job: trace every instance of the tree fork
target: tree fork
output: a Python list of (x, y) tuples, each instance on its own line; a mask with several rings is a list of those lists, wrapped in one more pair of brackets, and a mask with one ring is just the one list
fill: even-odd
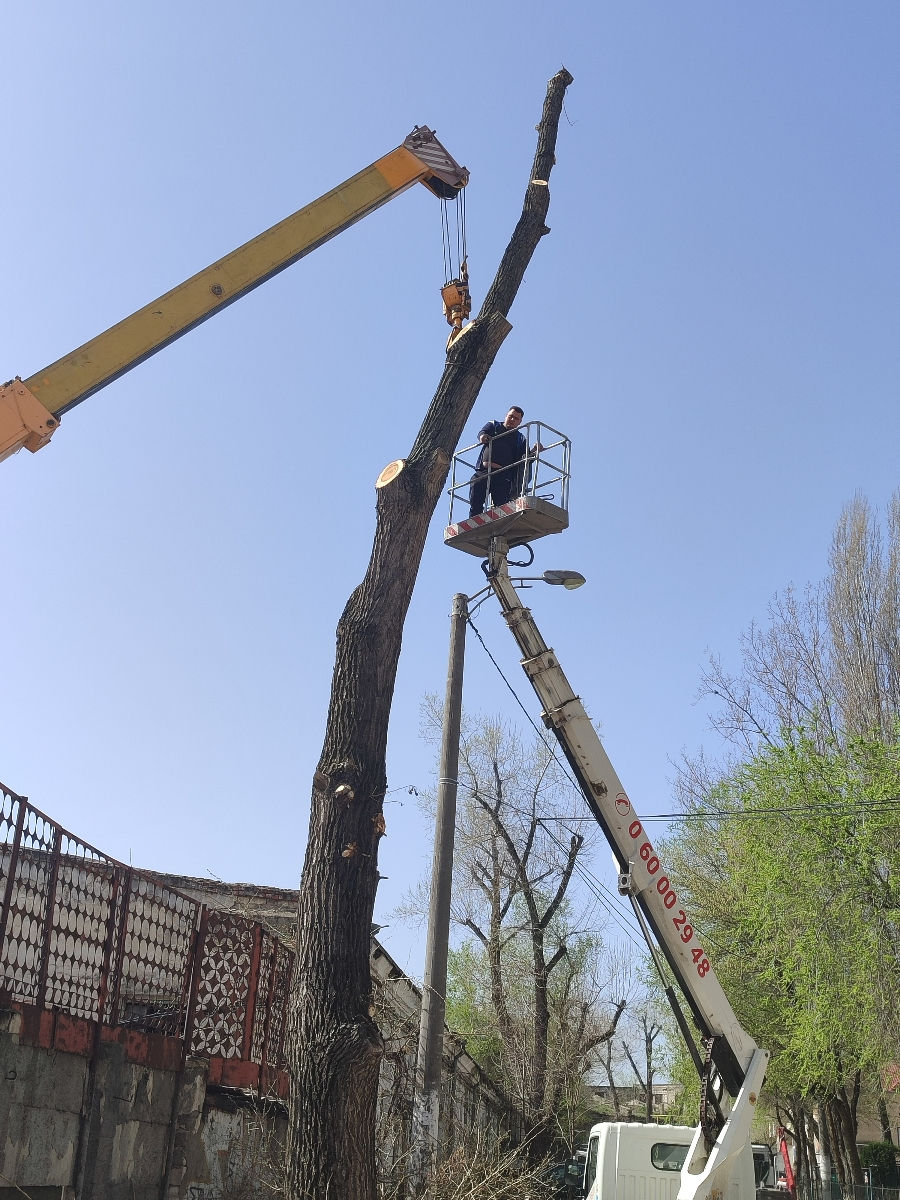
[(351, 595), (337, 626), (336, 656), (323, 748), (313, 782), (308, 841), (299, 894), (297, 955), (288, 1028), (288, 1054), (291, 1071), (291, 1110), (287, 1162), (290, 1200), (376, 1200), (375, 1114), (381, 1045), (371, 997), (370, 930), (378, 879), (377, 849), (385, 828), (382, 805), (387, 786), (385, 761), (389, 717), (404, 624), (431, 519), (447, 477), (450, 461), (493, 360), (511, 327), (506, 318), (537, 244), (546, 232), (550, 176), (564, 94), (573, 77), (563, 68), (548, 84), (534, 162), (522, 212), (478, 317), (463, 335), (450, 344), (443, 374), (408, 457), (376, 492), (376, 528), (366, 576)]

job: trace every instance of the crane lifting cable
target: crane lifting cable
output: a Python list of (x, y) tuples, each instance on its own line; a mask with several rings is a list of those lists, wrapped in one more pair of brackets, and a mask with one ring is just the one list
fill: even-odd
[[(466, 237), (465, 192), (464, 188), (450, 199), (441, 199), (442, 244), (444, 261), (444, 284), (441, 290), (444, 314), (451, 328), (447, 348), (460, 333), (471, 312), (471, 298), (468, 280)], [(449, 206), (450, 202), (454, 205), (455, 219), (455, 239), (451, 232)]]

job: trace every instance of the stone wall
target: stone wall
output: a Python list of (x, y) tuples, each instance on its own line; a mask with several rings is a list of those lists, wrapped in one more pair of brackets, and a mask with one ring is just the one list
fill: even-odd
[[(262, 1174), (279, 1162), (287, 1119), (284, 1102), (275, 1095), (260, 1099), (254, 1088), (229, 1086), (220, 1080), (221, 1060), (185, 1056), (181, 1039), (128, 1027), (111, 1027), (10, 1000), (0, 1004), (0, 1200), (21, 1200), (23, 1190), (32, 1200), (242, 1200), (267, 1193), (252, 1190)], [(386, 1048), (380, 1075), (378, 1117), (382, 1167), (387, 1176), (404, 1172), (409, 1145), (421, 992), (381, 947), (373, 941), (372, 976)], [(505, 1099), (465, 1051), (464, 1043), (448, 1031), (445, 1035), (441, 1136), (446, 1151), (473, 1132), (498, 1139), (515, 1120)]]
[(5, 1082), (0, 1100), (0, 1200), (21, 1195), (23, 1188), (35, 1200), (46, 1197), (95, 1197), (105, 1200), (158, 1200), (170, 1150), (173, 1107), (191, 1069), (166, 1069), (147, 1060), (156, 1047), (142, 1046), (151, 1053), (136, 1057), (127, 1039), (97, 1038), (85, 1054), (76, 1049), (64, 1049), (52, 1035), (49, 1045), (42, 1044), (40, 1015), (23, 1007), (0, 1013), (0, 1074)]
[[(286, 1121), (283, 1040), (292, 965), (296, 891), (159, 875), (120, 864), (63, 829), (25, 800), (0, 785), (0, 1130), (0, 1200), (235, 1200), (267, 1195), (256, 1186), (271, 1163), (280, 1161)], [(378, 1108), (384, 1171), (403, 1172), (409, 1145), (421, 992), (373, 938), (372, 979), (385, 1045)], [(445, 1080), (441, 1135), (448, 1149), (465, 1133), (481, 1130), (494, 1138), (514, 1120), (504, 1099), (467, 1054), (462, 1041), (447, 1032), (444, 1046)]]
[[(76, 1049), (67, 1033), (48, 1044), (36, 1044), (40, 1021), (32, 1011), (16, 1009), (0, 1012), (0, 1074), (5, 1081), (0, 1096), (0, 1200), (59, 1200), (222, 1200), (251, 1195), (250, 1182), (257, 1183), (270, 1162), (278, 1163), (286, 1124), (286, 1111), (281, 1100), (261, 1102), (248, 1090), (209, 1083), (209, 1061), (188, 1058), (181, 1066), (177, 1047), (161, 1047), (140, 1036), (106, 1037)], [(167, 1049), (175, 1049), (175, 1065), (163, 1066)]]

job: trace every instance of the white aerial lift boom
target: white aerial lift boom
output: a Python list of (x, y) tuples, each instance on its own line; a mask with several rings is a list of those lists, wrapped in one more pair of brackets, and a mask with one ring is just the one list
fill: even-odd
[(757, 1195), (750, 1144), (751, 1128), (769, 1057), (740, 1025), (716, 977), (707, 954), (632, 805), (581, 702), (572, 689), (553, 650), (546, 645), (529, 609), (524, 606), (509, 574), (507, 542), (501, 537), (492, 537), (485, 572), (522, 654), (522, 665), (543, 707), (542, 720), (555, 734), (593, 814), (609, 840), (618, 868), (620, 890), (632, 899), (645, 933), (650, 933), (667, 962), (691, 1010), (705, 1052), (702, 1056), (672, 989), (666, 991), (702, 1079), (701, 1121), (682, 1171), (678, 1200), (749, 1200)]
[[(529, 609), (523, 605), (509, 570), (509, 549), (568, 527), (569, 438), (537, 421), (523, 428), (528, 448), (521, 476), (521, 495), (480, 515), (459, 518), (456, 510), (467, 503), (471, 476), (471, 446), (456, 455), (450, 491), (450, 523), (444, 531), (444, 544), (485, 559), (483, 569), (522, 655), (522, 665), (542, 706), (542, 719), (558, 740), (589, 807), (612, 848), (618, 872), (620, 893), (628, 895), (657, 964), (661, 952), (690, 1010), (698, 1039), (671, 985), (665, 991), (701, 1079), (701, 1118), (682, 1167), (678, 1200), (759, 1200), (750, 1135), (769, 1056), (741, 1026), (714, 972), (708, 954), (631, 803), (582, 704), (570, 686), (554, 651), (546, 645)], [(596, 1176), (585, 1181), (588, 1200), (600, 1195), (601, 1171), (590, 1155)], [(636, 1151), (642, 1126), (619, 1126), (620, 1140), (633, 1130)], [(545, 572), (542, 578), (549, 582), (565, 582), (566, 572)], [(624, 1144), (618, 1141), (617, 1160)]]

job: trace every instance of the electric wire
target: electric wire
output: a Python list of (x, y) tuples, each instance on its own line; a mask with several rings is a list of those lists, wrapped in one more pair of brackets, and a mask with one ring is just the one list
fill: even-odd
[[(570, 773), (567, 765), (559, 757), (554, 746), (548, 740), (533, 719), (522, 700), (508, 679), (471, 618), (467, 615), (467, 623), (472, 629), (492, 664), (546, 750), (557, 764), (572, 787), (583, 797), (583, 791)], [(574, 869), (597, 901), (608, 911), (619, 928), (634, 944), (642, 948), (631, 927), (625, 920), (604, 884), (582, 864), (577, 859)], [(556, 845), (563, 845), (546, 826), (544, 817), (538, 819)], [(576, 819), (593, 821), (594, 817), (587, 815)], [(525, 810), (518, 810), (521, 815), (530, 816)]]
[[(900, 796), (870, 803), (839, 802), (794, 806), (782, 808), (743, 810), (722, 810), (705, 813), (655, 814), (640, 818), (642, 823), (651, 822), (675, 823), (683, 820), (740, 819), (753, 819), (804, 812), (890, 811), (900, 805)], [(472, 629), (491, 663), (541, 742), (557, 764), (572, 787), (583, 797), (582, 790), (534, 720), (487, 645), (479, 630), (468, 614), (467, 623)], [(574, 869), (593, 896), (612, 917), (621, 932), (636, 946), (644, 951), (644, 943), (636, 937), (633, 928), (625, 922), (620, 910), (607, 895), (608, 890), (594, 874), (576, 860)], [(550, 818), (559, 821), (571, 820), (578, 823), (596, 820), (590, 813), (578, 816)], [(565, 848), (546, 825), (544, 818), (538, 818), (548, 834), (561, 847)], [(713, 946), (715, 941), (707, 936), (707, 941)]]
[[(892, 798), (879, 801), (841, 801), (773, 808), (745, 810), (711, 810), (700, 813), (662, 813), (639, 815), (638, 819), (645, 825), (651, 823), (676, 824), (687, 821), (707, 821), (732, 819), (743, 820), (768, 819), (774, 816), (791, 816), (797, 814), (862, 814), (896, 811), (900, 805), (900, 798)], [(596, 819), (590, 814), (564, 814), (549, 819), (578, 823), (592, 822)]]
[[(623, 934), (639, 948), (644, 948), (623, 914), (623, 909), (616, 902), (617, 896), (581, 859), (576, 859), (573, 870), (585, 885), (590, 893), (612, 919), (619, 933)], [(568, 849), (549, 827), (549, 822), (586, 821), (594, 821), (593, 816), (563, 817), (535, 817), (533, 812), (512, 803), (504, 797), (503, 804), (507, 811), (537, 822), (541, 825), (547, 835), (564, 853), (568, 853)], [(485, 800), (497, 800), (497, 797), (489, 793), (481, 797)], [(566, 829), (567, 834), (573, 835), (573, 830)], [(551, 753), (553, 747), (547, 746)]]
[(568, 766), (558, 756), (555, 748), (547, 739), (535, 722), (521, 699), (505, 675), (499, 664), (489, 649), (480, 632), (468, 615), (467, 622), (475, 634), (492, 664), (526, 718), (530, 725), (572, 786), (583, 797), (583, 791), (569, 772)]
[[(630, 941), (640, 949), (644, 949), (643, 944), (635, 935), (634, 929), (625, 918), (610, 889), (583, 863), (576, 858), (573, 870), (581, 879), (595, 899), (609, 914), (618, 928)], [(553, 842), (564, 852), (568, 854), (568, 847), (545, 825), (545, 831)], [(543, 826), (545, 820), (539, 819)]]
[[(645, 824), (651, 822), (675, 823), (683, 821), (699, 821), (721, 819), (757, 819), (799, 813), (851, 812), (856, 811), (869, 812), (890, 811), (900, 806), (900, 797), (891, 797), (876, 801), (838, 801), (747, 810), (711, 810), (701, 813), (662, 813), (643, 815), (638, 818)], [(540, 740), (559, 766), (573, 788), (583, 797), (582, 790), (541, 730), (534, 721), (520, 697), (508, 679), (469, 616), (466, 620), (481, 644), (488, 658)], [(595, 821), (591, 814), (574, 815), (562, 819), (582, 822)]]
[(885, 811), (891, 811), (900, 807), (900, 796), (877, 801), (857, 800), (837, 801), (767, 808), (710, 810), (702, 813), (685, 813), (665, 815), (654, 815), (641, 818), (643, 822), (652, 821), (681, 821), (721, 819), (757, 819), (765, 817), (788, 815), (799, 813), (851, 813)]

